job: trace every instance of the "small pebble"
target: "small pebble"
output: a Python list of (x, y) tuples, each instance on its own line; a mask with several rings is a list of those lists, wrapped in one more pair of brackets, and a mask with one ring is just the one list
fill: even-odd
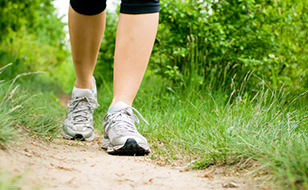
[(238, 188), (239, 187), (236, 183), (232, 182), (228, 182), (228, 183), (223, 184), (223, 188)]
[(203, 177), (207, 178), (211, 178), (214, 177), (210, 174), (212, 173), (206, 172), (203, 174)]

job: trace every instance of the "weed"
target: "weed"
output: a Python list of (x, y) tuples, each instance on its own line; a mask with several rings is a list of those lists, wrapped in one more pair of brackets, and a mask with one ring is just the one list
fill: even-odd
[[(213, 165), (231, 165), (236, 164), (246, 159), (251, 159), (260, 162), (262, 170), (266, 169), (275, 176), (278, 184), (291, 189), (304, 188), (308, 186), (308, 140), (307, 135), (308, 111), (305, 105), (307, 93), (294, 96), (284, 93), (283, 89), (277, 90), (271, 90), (262, 80), (260, 86), (256, 87), (256, 93), (247, 93), (245, 85), (233, 86), (230, 95), (226, 95), (227, 91), (208, 88), (203, 90), (193, 88), (182, 91), (174, 88), (166, 81), (158, 77), (146, 78), (137, 96), (134, 105), (145, 117), (151, 125), (142, 124), (138, 126), (140, 132), (146, 136), (152, 145), (152, 159), (163, 159), (170, 163), (179, 160), (185, 160), (193, 163), (194, 168), (204, 168)], [(107, 109), (112, 93), (107, 90), (110, 86), (100, 90), (99, 99), (102, 106), (96, 114), (96, 120), (101, 121), (103, 114)], [(101, 130), (101, 123), (96, 124)]]

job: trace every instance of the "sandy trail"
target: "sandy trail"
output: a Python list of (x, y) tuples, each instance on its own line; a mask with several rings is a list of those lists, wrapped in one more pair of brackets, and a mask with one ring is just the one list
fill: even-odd
[[(105, 151), (100, 148), (100, 138), (98, 137), (92, 142), (81, 142), (65, 140), (61, 138), (57, 139), (51, 143), (48, 143), (39, 139), (30, 137), (25, 137), (18, 142), (12, 142), (7, 150), (0, 150), (0, 169), (7, 171), (13, 175), (22, 174), (22, 189), (42, 189), (46, 190), (53, 189), (67, 190), (72, 189), (95, 190), (176, 190), (193, 190), (228, 189), (232, 188), (237, 189), (247, 189), (251, 190), (258, 189), (263, 189), (252, 177), (246, 178), (236, 176), (229, 176), (218, 174), (205, 175), (205, 171), (187, 171), (183, 172), (183, 168), (173, 168), (169, 166), (158, 166), (146, 156), (142, 157), (114, 156), (108, 155)], [(59, 98), (63, 106), (66, 106), (70, 99), (70, 95), (63, 94)]]
[(33, 189), (38, 186), (41, 189), (67, 189), (102, 190), (100, 189), (109, 190), (121, 190), (138, 189), (142, 190), (149, 189), (157, 190), (188, 189), (192, 190), (199, 189), (205, 190), (208, 189), (225, 189), (224, 184), (233, 181), (239, 186), (235, 189), (258, 189), (257, 186), (253, 185), (253, 181), (250, 182), (245, 179), (237, 177), (215, 176), (208, 178), (204, 177), (204, 171), (194, 171), (182, 172), (178, 169), (166, 167), (157, 166), (147, 157), (112, 156), (100, 149), (98, 139), (93, 142), (76, 142), (59, 139), (50, 144), (37, 139), (25, 137), (22, 142), (11, 144), (7, 150), (0, 150), (0, 165), (1, 169), (5, 169), (15, 174), (23, 174), (23, 189)]

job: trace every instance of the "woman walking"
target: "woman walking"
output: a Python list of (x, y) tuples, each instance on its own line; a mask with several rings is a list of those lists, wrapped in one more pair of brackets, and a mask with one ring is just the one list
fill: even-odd
[[(103, 124), (104, 130), (104, 136), (102, 140), (102, 148), (106, 149), (109, 154), (139, 155), (149, 154), (150, 150), (147, 140), (137, 131), (135, 124), (138, 120), (136, 114), (143, 118), (141, 115), (132, 105), (140, 85), (149, 60), (156, 35), (158, 25), (159, 11), (160, 7), (159, 0), (122, 0), (120, 9), (120, 13), (116, 37), (116, 45), (114, 55), (114, 71), (113, 98), (108, 111), (104, 118)], [(81, 138), (89, 141), (94, 139), (93, 116), (94, 109), (97, 108), (96, 87), (95, 80), (93, 74), (101, 42), (105, 28), (106, 6), (106, 0), (71, 0), (69, 11), (69, 29), (72, 54), (76, 75), (76, 79), (72, 93), (72, 99), (69, 105), (68, 115), (63, 124), (63, 133), (64, 137), (70, 139)]]

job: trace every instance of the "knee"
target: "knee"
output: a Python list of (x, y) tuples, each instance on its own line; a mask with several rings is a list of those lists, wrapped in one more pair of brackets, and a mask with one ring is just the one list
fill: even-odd
[(122, 0), (120, 10), (121, 13), (132, 14), (139, 14), (152, 13), (159, 12), (160, 8), (160, 4), (159, 0)]
[(81, 14), (88, 15), (95, 15), (100, 13), (104, 11), (106, 7), (106, 0), (70, 0), (71, 7), (77, 12)]

